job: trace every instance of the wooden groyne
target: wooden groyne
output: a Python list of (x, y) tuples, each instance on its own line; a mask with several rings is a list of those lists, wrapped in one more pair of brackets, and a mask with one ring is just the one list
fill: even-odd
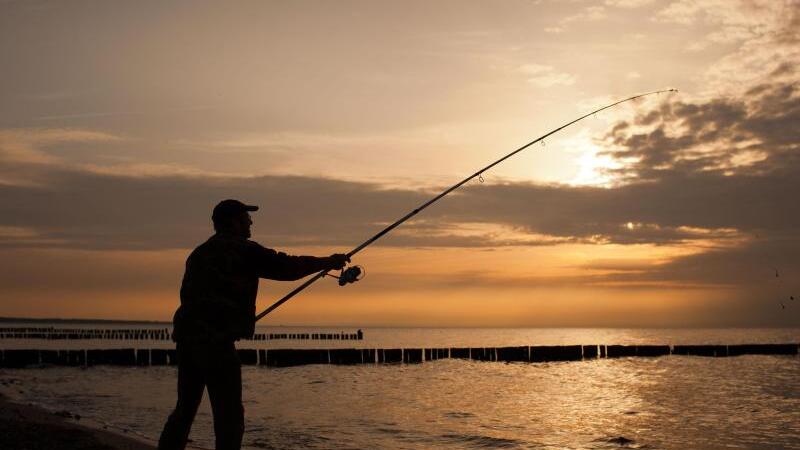
[[(55, 340), (139, 340), (166, 341), (171, 339), (171, 334), (169, 328), (157, 329), (148, 328), (144, 329), (93, 329), (71, 328), (37, 327), (14, 327), (10, 328), (0, 328), (0, 339), (32, 339)], [(354, 333), (346, 333), (342, 331), (337, 333), (257, 333), (245, 340), (258, 341), (283, 340), (363, 340), (363, 332), (359, 330)]]
[(278, 340), (363, 340), (364, 336), (363, 331), (359, 330), (355, 333), (347, 333), (343, 332), (335, 333), (257, 333), (251, 338), (246, 338), (245, 340), (257, 341)]
[[(799, 355), (800, 343), (783, 344), (691, 345), (589, 345), (489, 347), (364, 349), (345, 348), (341, 349), (239, 349), (238, 353), (242, 364), (275, 367), (284, 367), (314, 364), (352, 365), (357, 364), (412, 364), (443, 359), (462, 359), (484, 361), (532, 363), (591, 360), (604, 358), (641, 357), (655, 357), (671, 355), (710, 357), (732, 357), (744, 355)], [(127, 349), (57, 350), (13, 349), (0, 351), (0, 367), (11, 368), (45, 365), (74, 366), (113, 365), (124, 366), (160, 366), (177, 364), (177, 352), (173, 349)]]
[(172, 339), (168, 328), (155, 329), (151, 328), (139, 329), (124, 329), (120, 328), (106, 329), (68, 328), (42, 327), (8, 327), (0, 329), (0, 339), (33, 339), (56, 340), (145, 340), (163, 341)]

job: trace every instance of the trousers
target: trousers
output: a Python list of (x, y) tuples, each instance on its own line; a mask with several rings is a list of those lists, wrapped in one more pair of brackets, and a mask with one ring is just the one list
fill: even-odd
[(199, 343), (177, 342), (178, 368), (177, 401), (175, 408), (168, 418), (161, 434), (158, 446), (158, 450), (183, 450), (187, 443), (190, 430), (205, 389), (207, 388), (213, 415), (216, 450), (240, 450), (244, 429), (244, 412), (242, 402), (241, 364), (233, 342), (221, 343)]

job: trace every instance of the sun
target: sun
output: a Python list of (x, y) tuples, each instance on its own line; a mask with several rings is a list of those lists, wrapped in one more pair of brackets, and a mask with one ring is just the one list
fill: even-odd
[(616, 169), (622, 167), (619, 163), (609, 156), (600, 154), (600, 148), (588, 141), (584, 141), (576, 151), (581, 155), (575, 160), (579, 168), (576, 176), (568, 184), (584, 186), (590, 186), (609, 187), (615, 182), (615, 177), (609, 173), (608, 169)]

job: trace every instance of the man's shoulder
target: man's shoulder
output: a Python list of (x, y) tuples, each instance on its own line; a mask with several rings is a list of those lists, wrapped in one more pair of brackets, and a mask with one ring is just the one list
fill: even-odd
[(255, 241), (249, 240), (245, 240), (245, 245), (248, 251), (256, 254), (257, 255), (275, 255), (279, 253), (275, 250), (271, 248), (268, 248)]
[(206, 241), (199, 245), (191, 252), (190, 257), (194, 255), (200, 255), (233, 252), (244, 251), (251, 247), (250, 243), (247, 239), (230, 236), (215, 234), (208, 238)]
[(266, 247), (259, 243), (255, 241), (251, 240), (245, 240), (246, 244), (250, 247), (267, 250), (274, 251), (273, 249)]
[(222, 234), (216, 234), (211, 236), (208, 240), (196, 247), (190, 255), (196, 258), (202, 255), (229, 254), (246, 254), (250, 257), (258, 257), (269, 256), (279, 254), (276, 250), (269, 248), (263, 246), (258, 242), (241, 237)]
[(230, 234), (218, 233), (211, 236), (202, 244), (197, 248), (206, 247), (224, 246), (237, 247), (245, 247), (254, 242), (242, 237)]

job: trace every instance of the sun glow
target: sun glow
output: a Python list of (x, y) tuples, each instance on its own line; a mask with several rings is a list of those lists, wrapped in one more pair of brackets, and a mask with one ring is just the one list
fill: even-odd
[(618, 169), (622, 167), (620, 163), (609, 156), (601, 154), (602, 149), (595, 144), (591, 139), (591, 134), (586, 128), (569, 141), (565, 143), (572, 153), (578, 154), (573, 160), (578, 167), (577, 175), (567, 184), (582, 186), (612, 187), (617, 178), (609, 170)]

